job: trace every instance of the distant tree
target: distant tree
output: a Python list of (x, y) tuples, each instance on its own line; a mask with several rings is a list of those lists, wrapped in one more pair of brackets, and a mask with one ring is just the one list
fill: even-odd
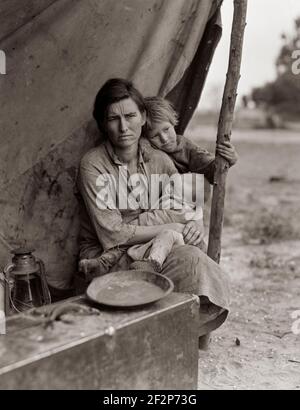
[(280, 114), (285, 118), (294, 119), (300, 119), (300, 74), (297, 75), (292, 72), (292, 66), (295, 61), (292, 56), (295, 50), (300, 50), (300, 17), (295, 20), (295, 32), (293, 36), (289, 38), (285, 33), (281, 36), (283, 44), (276, 60), (276, 66), (277, 76), (275, 81), (267, 83), (262, 87), (252, 89), (252, 99), (258, 107), (262, 107), (269, 111)]

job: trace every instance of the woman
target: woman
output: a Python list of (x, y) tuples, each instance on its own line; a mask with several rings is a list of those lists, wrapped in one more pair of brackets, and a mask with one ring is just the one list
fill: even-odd
[[(147, 242), (168, 228), (183, 234), (185, 245), (178, 247), (170, 253), (165, 262), (161, 273), (173, 280), (176, 291), (193, 293), (200, 296), (200, 314), (199, 337), (220, 326), (226, 318), (228, 313), (228, 284), (225, 275), (221, 272), (220, 267), (196, 246), (202, 240), (203, 232), (196, 222), (187, 229), (183, 223), (173, 223), (150, 226), (141, 225), (146, 213), (152, 213), (144, 195), (142, 203), (136, 203), (130, 196), (135, 189), (127, 183), (129, 176), (139, 180), (137, 185), (142, 193), (151, 188), (151, 175), (172, 175), (178, 171), (167, 154), (141, 143), (142, 128), (146, 121), (144, 99), (128, 80), (118, 79), (111, 79), (99, 90), (95, 102), (93, 114), (100, 130), (105, 137), (105, 141), (97, 147), (88, 152), (81, 160), (78, 185), (84, 204), (81, 215), (80, 252), (80, 259), (88, 259), (100, 256), (103, 251), (121, 248), (125, 250), (130, 246)], [(129, 268), (132, 261), (125, 251), (118, 262), (109, 272)], [(132, 199), (124, 203), (124, 197)], [(159, 215), (160, 210), (155, 210), (155, 215)]]

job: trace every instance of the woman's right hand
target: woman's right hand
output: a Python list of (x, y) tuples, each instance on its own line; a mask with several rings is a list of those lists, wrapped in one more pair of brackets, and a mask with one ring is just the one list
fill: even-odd
[(185, 243), (187, 244), (196, 246), (199, 245), (204, 238), (205, 234), (203, 224), (204, 223), (200, 224), (196, 221), (189, 221), (184, 227), (183, 231), (183, 235)]

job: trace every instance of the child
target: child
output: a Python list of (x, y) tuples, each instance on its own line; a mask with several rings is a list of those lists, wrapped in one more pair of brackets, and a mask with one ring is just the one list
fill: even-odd
[[(178, 116), (171, 103), (161, 97), (156, 96), (145, 98), (147, 115), (146, 128), (146, 137), (150, 142), (153, 147), (163, 150), (171, 157), (180, 173), (193, 172), (203, 174), (211, 184), (213, 184), (214, 170), (214, 155), (202, 149), (197, 145), (183, 136), (177, 135), (175, 129), (178, 122)], [(233, 145), (229, 141), (222, 144), (218, 144), (216, 148), (218, 154), (228, 161), (229, 166), (234, 165), (238, 158), (237, 154)]]

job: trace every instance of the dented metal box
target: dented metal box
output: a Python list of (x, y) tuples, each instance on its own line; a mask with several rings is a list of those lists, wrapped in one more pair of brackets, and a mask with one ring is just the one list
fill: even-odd
[[(160, 301), (142, 308), (129, 310), (111, 310), (100, 308), (101, 315), (71, 316), (72, 323), (55, 322), (53, 328), (44, 329), (43, 326), (34, 324), (21, 315), (10, 318), (7, 322), (7, 335), (0, 335), (0, 389), (196, 389), (198, 370), (198, 323), (199, 307), (197, 297), (178, 293), (174, 293)], [(86, 304), (84, 297), (77, 297), (74, 302)]]

